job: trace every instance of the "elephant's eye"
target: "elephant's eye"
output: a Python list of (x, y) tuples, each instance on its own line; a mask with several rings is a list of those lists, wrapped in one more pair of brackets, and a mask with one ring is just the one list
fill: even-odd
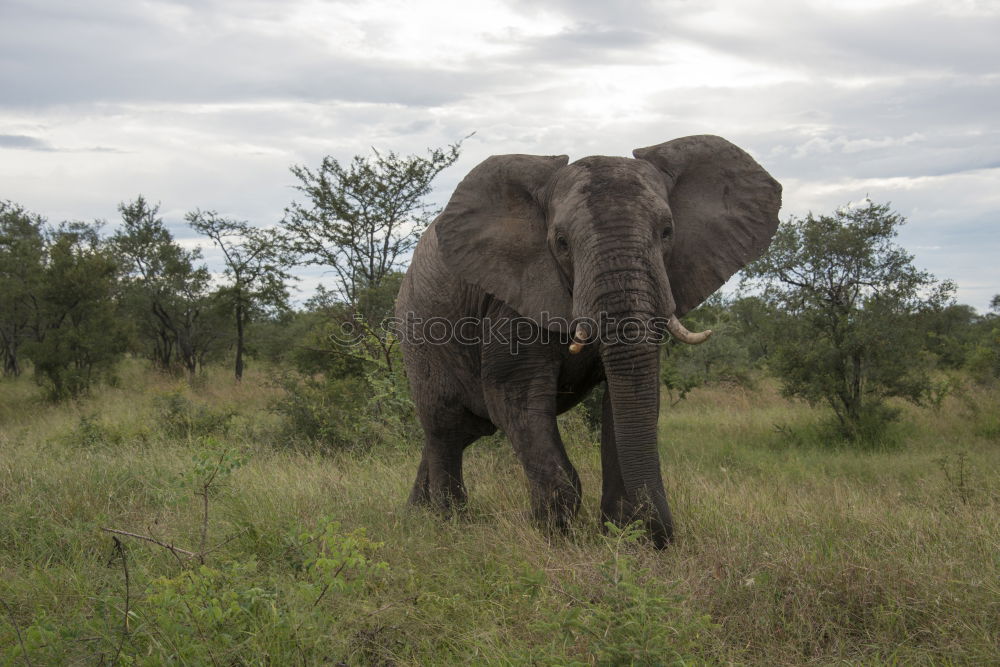
[(673, 229), (672, 225), (668, 225), (662, 229), (661, 234), (661, 240), (668, 240), (672, 238), (673, 233)]
[(569, 250), (569, 244), (567, 239), (562, 234), (558, 234), (556, 238), (556, 244), (559, 250), (564, 252)]

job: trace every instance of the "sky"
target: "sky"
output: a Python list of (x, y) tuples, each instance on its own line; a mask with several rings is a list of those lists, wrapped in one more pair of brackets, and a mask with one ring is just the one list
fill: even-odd
[[(201, 208), (266, 226), (276, 224), (296, 194), (290, 165), (317, 166), (327, 154), (342, 161), (374, 149), (417, 155), (468, 136), (459, 161), (436, 179), (433, 199), (442, 205), (463, 175), (489, 155), (509, 153), (630, 156), (632, 149), (692, 134), (719, 134), (747, 150), (784, 186), (781, 218), (826, 213), (867, 196), (908, 218), (898, 238), (921, 268), (958, 283), (958, 300), (985, 312), (1000, 282), (1000, 0), (742, 0), (550, 0), (367, 1), (275, 0), (0, 0), (0, 199), (12, 200), (52, 221), (104, 219), (111, 231), (119, 218), (117, 204), (140, 195), (161, 204), (161, 215), (183, 245), (201, 243), (183, 221), (185, 212)], [(306, 297), (324, 275), (304, 271), (299, 294)], [(218, 257), (208, 249), (205, 257), (218, 270)]]

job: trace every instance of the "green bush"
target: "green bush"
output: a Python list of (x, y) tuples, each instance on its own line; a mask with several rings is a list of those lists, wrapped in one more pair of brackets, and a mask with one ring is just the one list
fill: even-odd
[(275, 382), (283, 391), (283, 395), (272, 403), (272, 410), (283, 417), (287, 433), (292, 439), (318, 445), (331, 450), (365, 450), (389, 446), (403, 446), (422, 438), (410, 396), (408, 382), (402, 369), (402, 360), (397, 349), (386, 359), (364, 354), (361, 374), (356, 375), (334, 376), (323, 374), (307, 375), (289, 372), (279, 377)]
[(993, 328), (983, 341), (973, 348), (966, 359), (966, 367), (976, 381), (983, 385), (1000, 380), (1000, 328)]
[(59, 438), (61, 442), (72, 447), (93, 448), (105, 445), (119, 445), (125, 439), (120, 428), (108, 424), (97, 415), (98, 414), (82, 414), (73, 429)]
[(189, 439), (216, 434), (226, 433), (230, 427), (233, 419), (237, 414), (236, 410), (213, 408), (204, 403), (195, 403), (180, 391), (176, 390), (154, 397), (154, 408), (157, 414), (158, 423), (165, 433), (171, 436)]
[(278, 378), (275, 383), (284, 393), (272, 402), (271, 409), (283, 418), (286, 434), (294, 440), (320, 444), (331, 449), (350, 449), (356, 444), (358, 423), (365, 400), (366, 388), (362, 379), (352, 377), (335, 379), (330, 379), (320, 376), (315, 377), (286, 373)]
[(932, 373), (937, 357), (923, 350), (926, 337), (922, 322), (928, 312), (937, 312), (951, 304), (955, 285), (949, 281), (940, 281), (913, 266), (913, 257), (893, 242), (905, 220), (886, 206), (867, 201), (863, 205), (840, 208), (832, 214), (783, 221), (766, 253), (745, 268), (742, 285), (757, 289), (773, 311), (776, 337), (767, 365), (781, 379), (784, 394), (831, 407), (844, 438), (864, 443), (880, 436), (894, 418), (895, 411), (884, 407), (888, 399), (897, 398), (924, 406), (935, 388)]

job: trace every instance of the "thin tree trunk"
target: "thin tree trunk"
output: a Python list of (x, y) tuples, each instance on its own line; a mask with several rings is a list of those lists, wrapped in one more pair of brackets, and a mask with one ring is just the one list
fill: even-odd
[(243, 305), (238, 299), (236, 307), (237, 340), (236, 345), (235, 377), (238, 382), (242, 381), (244, 366), (243, 358), (244, 348), (244, 324)]
[(3, 375), (17, 377), (20, 373), (16, 352), (12, 346), (8, 346), (4, 351), (4, 362)]

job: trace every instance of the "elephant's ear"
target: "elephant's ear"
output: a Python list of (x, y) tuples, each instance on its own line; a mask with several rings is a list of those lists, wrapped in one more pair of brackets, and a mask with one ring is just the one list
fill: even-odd
[(665, 261), (678, 317), (701, 303), (746, 264), (760, 256), (767, 247), (778, 226), (778, 214), (781, 204), (781, 186), (746, 152), (721, 137), (699, 134), (632, 151), (635, 157), (651, 162), (664, 174), (667, 184), (669, 204), (674, 215), (674, 239)]
[(567, 164), (568, 156), (513, 155), (491, 156), (476, 167), (461, 181), (449, 202), (434, 224), (442, 259), (455, 274), (505, 302), (523, 316), (539, 321), (544, 311), (550, 316), (572, 320), (572, 300), (558, 266), (549, 249), (543, 200), (546, 187), (555, 172)]

